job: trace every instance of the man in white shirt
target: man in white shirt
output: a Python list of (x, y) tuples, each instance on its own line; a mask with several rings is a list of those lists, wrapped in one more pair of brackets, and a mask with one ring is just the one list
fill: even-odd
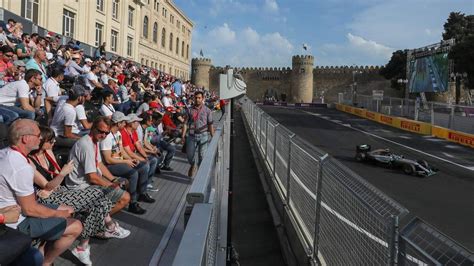
[(113, 106), (114, 99), (114, 95), (112, 91), (107, 90), (103, 92), (103, 103), (100, 109), (100, 113), (104, 116), (110, 118), (111, 118), (115, 110)]
[(171, 93), (170, 90), (167, 89), (165, 92), (165, 96), (163, 96), (162, 100), (161, 100), (165, 108), (171, 106), (173, 106), (173, 104), (172, 100), (170, 96)]
[(51, 110), (57, 105), (61, 91), (59, 84), (64, 78), (64, 69), (62, 66), (58, 66), (52, 69), (51, 77), (47, 79), (46, 83), (44, 84), (45, 98), (46, 104), (45, 102), (46, 111), (50, 118), (52, 118), (52, 114)]
[(76, 122), (77, 118), (77, 115), (75, 107), (84, 101), (85, 91), (84, 86), (76, 85), (71, 88), (69, 92), (69, 96), (65, 103), (57, 107), (50, 126), (56, 134), (57, 146), (66, 147), (72, 147), (74, 144), (80, 137), (78, 134), (80, 130), (79, 129)]
[(8, 131), (8, 137), (11, 146), (7, 148), (0, 150), (0, 175), (0, 208), (15, 205), (19, 205), (22, 211), (22, 215), (17, 223), (9, 224), (10, 227), (15, 228), (32, 238), (38, 238), (47, 242), (48, 246), (44, 254), (44, 265), (51, 265), (57, 257), (69, 248), (82, 231), (83, 227), (80, 221), (70, 218), (74, 211), (73, 207), (67, 206), (50, 206), (54, 208), (47, 207), (37, 202), (33, 185), (34, 179), (34, 169), (30, 164), (27, 155), (33, 150), (38, 149), (41, 140), (41, 136), (39, 128), (36, 122), (26, 119), (23, 119), (13, 122)]
[[(17, 115), (14, 119), (19, 117), (22, 118), (35, 119), (36, 113), (41, 114), (40, 108), (42, 101), (42, 81), (41, 72), (34, 69), (30, 69), (25, 74), (25, 79), (9, 83), (0, 89), (0, 106), (0, 116), (11, 115), (12, 113)], [(30, 102), (30, 94), (31, 90), (36, 92), (35, 96), (31, 99), (32, 105)]]
[(84, 73), (87, 73), (91, 71), (91, 67), (93, 62), (90, 58), (87, 58), (83, 61), (85, 61), (85, 65), (82, 67), (84, 71)]
[(99, 88), (103, 88), (103, 86), (99, 81), (97, 75), (99, 72), (100, 74), (100, 67), (96, 65), (92, 65), (91, 68), (90, 73), (89, 71), (86, 75), (85, 83), (89, 90), (93, 91), (96, 87)]

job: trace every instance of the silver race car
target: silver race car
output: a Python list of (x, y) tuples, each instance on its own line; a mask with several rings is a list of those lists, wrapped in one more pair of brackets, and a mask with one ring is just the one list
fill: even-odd
[(377, 164), (382, 165), (389, 168), (397, 168), (402, 169), (403, 172), (408, 175), (415, 175), (421, 177), (425, 177), (433, 175), (439, 170), (431, 166), (424, 160), (415, 160), (404, 158), (404, 155), (398, 155), (393, 153), (388, 149), (381, 149), (371, 150), (371, 146), (367, 144), (356, 145), (356, 154), (355, 159), (360, 162), (369, 162)]

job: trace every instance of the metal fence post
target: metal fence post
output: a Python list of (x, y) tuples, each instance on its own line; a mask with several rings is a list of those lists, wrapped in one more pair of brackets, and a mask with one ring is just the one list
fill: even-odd
[(291, 159), (291, 148), (292, 140), (295, 135), (294, 132), (293, 134), (289, 136), (289, 144), (288, 153), (287, 172), (287, 178), (286, 182), (287, 184), (286, 188), (287, 192), (286, 198), (288, 206), (290, 203), (290, 183)]
[(404, 107), (405, 109), (404, 104), (404, 100), (402, 97), (401, 102), (401, 112), (400, 116), (403, 117), (404, 115)]
[(269, 122), (267, 118), (265, 124), (265, 154), (264, 152), (265, 156), (265, 161), (268, 161), (268, 153), (267, 155), (268, 151), (268, 126)]
[(277, 129), (279, 125), (279, 123), (277, 123), (274, 128), (274, 132), (273, 149), (273, 178), (276, 178), (276, 164), (275, 166), (276, 158), (276, 145), (277, 133)]
[(396, 216), (392, 215), (390, 219), (391, 225), (390, 224), (391, 237), (389, 245), (389, 265), (398, 265), (399, 242), (399, 220), (398, 216)]
[(315, 228), (313, 240), (313, 259), (317, 259), (318, 255), (319, 238), (320, 232), (320, 219), (322, 190), (323, 170), (324, 165), (326, 162), (329, 156), (330, 155), (326, 154), (321, 157), (320, 158), (319, 164), (318, 175), (316, 191), (315, 222)]
[(454, 106), (451, 106), (449, 120), (448, 128), (451, 129), (455, 128), (454, 127), (454, 108), (455, 110)]

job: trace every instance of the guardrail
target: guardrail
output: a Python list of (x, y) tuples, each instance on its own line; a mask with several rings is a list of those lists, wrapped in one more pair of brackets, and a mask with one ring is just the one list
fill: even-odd
[[(179, 266), (206, 265), (226, 265), (227, 243), (228, 206), (229, 171), (230, 163), (230, 143), (231, 123), (230, 112), (226, 112), (222, 123), (218, 125), (201, 164), (196, 174), (192, 185), (186, 196), (186, 200), (187, 204), (185, 213), (190, 215), (188, 222), (174, 260), (172, 265)], [(229, 103), (229, 111), (233, 107)]]
[[(457, 131), (467, 133), (474, 134), (474, 106), (468, 106), (435, 102), (428, 102), (424, 105), (420, 101), (418, 104), (416, 100), (391, 97), (384, 97), (383, 100), (375, 101), (371, 95), (363, 95), (357, 94), (355, 98), (357, 102), (357, 107), (364, 108), (368, 110), (394, 116), (405, 117), (413, 120), (430, 123), (430, 124)], [(348, 93), (342, 97), (344, 103), (352, 105), (353, 100)]]
[[(461, 247), (432, 227), (418, 219), (412, 222), (399, 231), (399, 221), (408, 214), (408, 210), (371, 185), (355, 173), (320, 149), (304, 141), (264, 112), (248, 98), (243, 98), (242, 107), (250, 131), (266, 168), (270, 180), (274, 186), (279, 198), (283, 203), (284, 209), (277, 209), (281, 216), (290, 216), (289, 222), (284, 226), (294, 228), (307, 256), (306, 264), (349, 265), (424, 265), (448, 262), (454, 265), (465, 265), (474, 261), (472, 253)], [(425, 243), (439, 243), (433, 247)]]

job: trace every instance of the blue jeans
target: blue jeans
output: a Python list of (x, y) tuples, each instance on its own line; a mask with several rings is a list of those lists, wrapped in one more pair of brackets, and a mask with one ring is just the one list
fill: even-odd
[(41, 266), (43, 263), (43, 256), (39, 250), (35, 248), (31, 247), (30, 248), (26, 250), (23, 254), (10, 264), (11, 265), (16, 265), (20, 266), (22, 265)]
[(157, 156), (149, 155), (148, 158), (148, 162), (147, 164), (149, 165), (148, 178), (148, 182), (149, 184), (151, 180), (155, 173), (157, 167), (160, 162), (161, 162), (162, 158)]
[[(20, 107), (12, 106), (6, 106), (2, 105), (1, 107), (0, 105), (0, 111), (2, 116), (8, 115), (7, 111), (10, 111), (9, 115), (10, 114), (11, 116), (11, 112), (16, 113), (19, 117), (20, 118), (24, 118), (34, 120), (36, 116), (35, 112), (30, 111), (21, 109)], [(5, 115), (4, 113), (5, 111)]]
[(14, 121), (19, 118), (19, 114), (6, 108), (4, 107), (6, 106), (0, 106), (0, 115), (2, 118), (2, 123), (9, 125)]
[(138, 195), (146, 192), (146, 187), (148, 183), (149, 164), (142, 162), (141, 161), (138, 165), (133, 168), (124, 163), (122, 164), (107, 165), (108, 170), (115, 176), (122, 177), (128, 179), (129, 183), (128, 191), (131, 196), (131, 202), (137, 202)]
[(188, 161), (191, 165), (195, 165), (196, 163), (195, 157), (198, 156), (198, 165), (200, 165), (206, 152), (211, 138), (208, 132), (204, 132), (200, 134), (190, 135), (186, 138), (186, 152), (188, 160)]
[(165, 154), (163, 165), (167, 167), (169, 167), (170, 163), (174, 156), (176, 151), (176, 148), (174, 144), (164, 141), (161, 137), (157, 136), (155, 136), (150, 143), (154, 145), (162, 151), (166, 151), (166, 156)]

